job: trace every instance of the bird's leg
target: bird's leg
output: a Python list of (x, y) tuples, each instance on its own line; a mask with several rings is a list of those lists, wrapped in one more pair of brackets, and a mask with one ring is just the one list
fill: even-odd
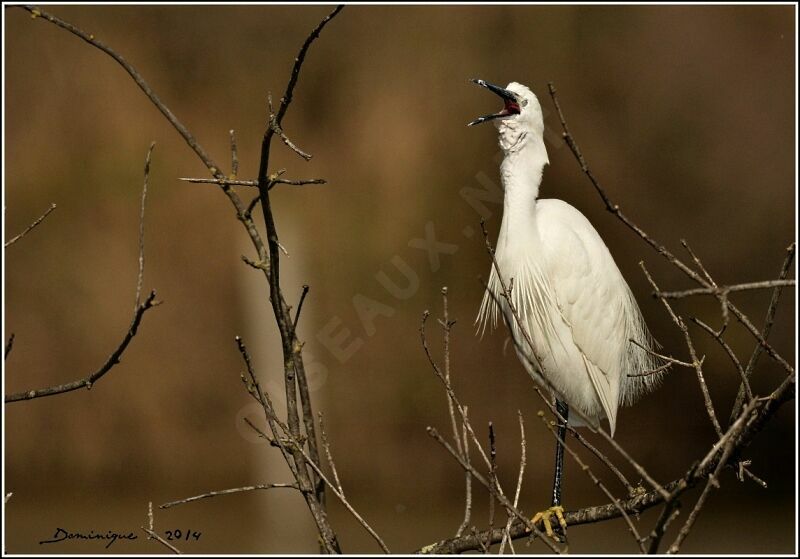
[(566, 425), (569, 409), (566, 403), (557, 399), (556, 402), (556, 410), (563, 418), (562, 422), (559, 418), (557, 432), (558, 440), (556, 446), (555, 467), (554, 482), (552, 496), (552, 507), (559, 507), (561, 504), (561, 491), (563, 474), (564, 452), (563, 442), (566, 436)]
[(561, 494), (563, 474), (564, 458), (564, 448), (563, 444), (566, 434), (566, 423), (568, 419), (568, 413), (569, 409), (566, 402), (556, 399), (556, 409), (558, 413), (564, 419), (557, 418), (558, 422), (554, 480), (551, 506), (548, 510), (537, 513), (533, 518), (531, 522), (535, 524), (541, 521), (545, 530), (547, 536), (557, 539), (551, 524), (551, 517), (555, 516), (558, 522), (558, 528), (566, 541), (566, 530), (567, 526), (563, 514), (563, 508), (561, 505)]

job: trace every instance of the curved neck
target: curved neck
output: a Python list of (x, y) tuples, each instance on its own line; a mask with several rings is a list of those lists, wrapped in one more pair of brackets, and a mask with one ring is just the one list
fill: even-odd
[(530, 233), (523, 238), (534, 239), (538, 237), (535, 233), (536, 229), (535, 216), (536, 203), (542, 178), (543, 168), (549, 161), (543, 140), (541, 136), (534, 138), (528, 138), (522, 147), (515, 150), (505, 150), (505, 157), (500, 167), (501, 177), (505, 192), (503, 217), (498, 242), (498, 250), (502, 252), (505, 248), (505, 241), (512, 230), (514, 236), (521, 236)]

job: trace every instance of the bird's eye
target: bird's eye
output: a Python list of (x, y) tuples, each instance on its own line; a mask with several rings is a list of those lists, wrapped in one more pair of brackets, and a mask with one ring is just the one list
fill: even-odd
[(526, 105), (527, 107), (528, 101), (527, 99), (523, 99), (521, 103), (521, 106), (525, 107)]

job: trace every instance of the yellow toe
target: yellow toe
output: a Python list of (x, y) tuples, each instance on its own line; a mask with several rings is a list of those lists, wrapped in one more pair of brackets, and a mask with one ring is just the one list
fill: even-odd
[(559, 506), (555, 506), (543, 511), (537, 512), (531, 520), (532, 525), (537, 525), (540, 523), (545, 532), (546, 536), (557, 541), (559, 541), (554, 532), (552, 527), (551, 520), (554, 515), (563, 532), (566, 533), (567, 524), (563, 514), (563, 507)]

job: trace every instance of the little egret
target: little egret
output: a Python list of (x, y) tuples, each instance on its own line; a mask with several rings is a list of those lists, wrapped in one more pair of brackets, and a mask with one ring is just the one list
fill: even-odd
[[(572, 425), (598, 424), (603, 417), (608, 420), (612, 437), (615, 431), (618, 405), (630, 403), (657, 384), (660, 374), (640, 375), (658, 367), (660, 361), (651, 352), (654, 344), (632, 293), (602, 239), (584, 215), (570, 205), (558, 199), (537, 200), (544, 166), (549, 163), (543, 136), (544, 128), (543, 115), (538, 99), (528, 87), (512, 81), (505, 89), (478, 79), (472, 81), (502, 97), (505, 106), (499, 112), (477, 118), (469, 126), (493, 120), (499, 132), (499, 144), (505, 155), (500, 168), (504, 194), (503, 217), (495, 249), (495, 260), (503, 281), (510, 292), (507, 298), (493, 265), (477, 320), (485, 328), (487, 323), (496, 324), (499, 313), (509, 325), (519, 358), (530, 375), (551, 390), (559, 414)], [(565, 529), (561, 504), (561, 479), (563, 471), (563, 446), (557, 441), (555, 473), (551, 508), (534, 516), (534, 524), (540, 520), (551, 537), (550, 518), (554, 515)], [(564, 441), (567, 426), (559, 420), (558, 437)], [(582, 417), (568, 417), (569, 408), (577, 409)], [(519, 318), (514, 318), (509, 299)]]

